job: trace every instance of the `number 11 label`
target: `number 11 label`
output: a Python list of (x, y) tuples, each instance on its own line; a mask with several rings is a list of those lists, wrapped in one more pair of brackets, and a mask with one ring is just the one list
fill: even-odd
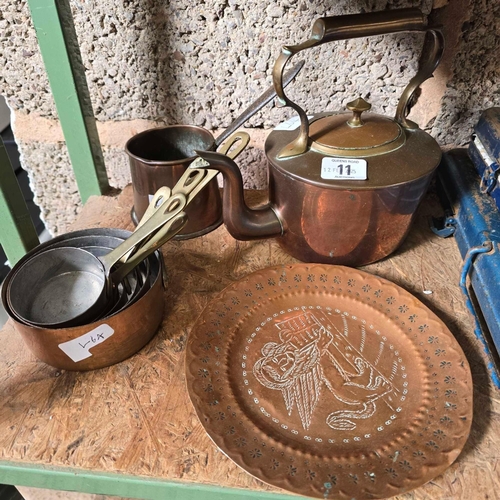
[(321, 174), (321, 178), (335, 180), (367, 180), (367, 161), (362, 159), (338, 158), (327, 157), (322, 159)]

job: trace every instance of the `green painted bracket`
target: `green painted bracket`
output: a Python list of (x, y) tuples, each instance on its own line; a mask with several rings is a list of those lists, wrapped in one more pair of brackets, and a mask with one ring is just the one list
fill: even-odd
[(29, 6), (39, 45), (66, 142), (73, 169), (83, 204), (92, 195), (104, 194), (109, 188), (103, 157), (85, 75), (85, 70), (81, 56), (68, 0), (28, 0)]
[(14, 171), (11, 164), (4, 144), (0, 136), (0, 242), (12, 266), (26, 254), (30, 250), (39, 244), (39, 240)]
[(133, 476), (117, 473), (113, 474), (68, 468), (54, 468), (11, 462), (0, 462), (0, 483), (68, 491), (75, 491), (105, 495), (110, 495), (147, 500), (249, 500), (291, 500), (298, 497), (292, 495), (239, 489), (218, 487), (210, 485), (169, 481), (141, 476)]

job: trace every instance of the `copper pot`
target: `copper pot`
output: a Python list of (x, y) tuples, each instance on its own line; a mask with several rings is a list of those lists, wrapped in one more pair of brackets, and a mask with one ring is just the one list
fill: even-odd
[[(195, 149), (213, 150), (216, 146), (215, 139), (209, 131), (200, 127), (188, 125), (173, 125), (147, 130), (134, 136), (126, 143), (125, 150), (129, 157), (133, 189), (134, 204), (132, 214), (133, 222), (137, 223), (143, 216), (154, 193), (163, 186), (174, 187), (189, 166), (196, 158)], [(186, 210), (188, 217), (188, 222), (175, 239), (186, 239), (196, 237), (211, 231), (222, 223), (222, 205), (217, 180), (213, 179), (197, 196)]]
[[(220, 170), (224, 177), (223, 212), (225, 225), (234, 237), (242, 240), (279, 236), (278, 242), (289, 254), (303, 261), (358, 266), (379, 260), (394, 251), (404, 240), (416, 210), (441, 159), (441, 151), (435, 140), (415, 124), (406, 119), (408, 104), (421, 83), (431, 76), (442, 55), (444, 44), (442, 33), (437, 27), (428, 27), (426, 17), (416, 8), (318, 19), (313, 26), (311, 38), (300, 45), (284, 47), (274, 66), (273, 81), (280, 102), (295, 109), (299, 116), (277, 127), (267, 138), (265, 149), (269, 164), (269, 205), (256, 209), (249, 209), (244, 203), (241, 175), (234, 161), (212, 152), (197, 152), (214, 168)], [(348, 112), (339, 113), (325, 112), (310, 116), (284, 94), (282, 76), (287, 63), (297, 52), (335, 40), (397, 32), (402, 31), (424, 31), (430, 44), (426, 58), (421, 60), (420, 69), (403, 92), (394, 119), (367, 112), (372, 106), (361, 97), (347, 104)]]

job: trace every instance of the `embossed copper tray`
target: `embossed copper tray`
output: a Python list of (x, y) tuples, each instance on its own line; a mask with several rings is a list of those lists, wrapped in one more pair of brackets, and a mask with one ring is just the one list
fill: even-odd
[(388, 281), (355, 269), (328, 265), (298, 264), (269, 268), (252, 274), (228, 287), (206, 307), (190, 333), (187, 347), (186, 368), (188, 391), (201, 423), (217, 446), (240, 467), (264, 482), (300, 494), (322, 498), (349, 499), (385, 498), (416, 488), (443, 472), (458, 456), (469, 434), (472, 416), (472, 384), (469, 366), (462, 350), (443, 322), (410, 293)]

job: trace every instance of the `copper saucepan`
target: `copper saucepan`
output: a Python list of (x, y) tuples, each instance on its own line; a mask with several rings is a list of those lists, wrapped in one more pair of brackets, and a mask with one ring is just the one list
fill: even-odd
[[(124, 230), (124, 237), (107, 234), (101, 234), (101, 230), (93, 229), (64, 234), (64, 238), (60, 237), (49, 241), (45, 250), (63, 247), (70, 247), (81, 248), (91, 253), (97, 257), (100, 257), (108, 253), (125, 240), (130, 233)], [(103, 313), (103, 317), (113, 314), (119, 310), (116, 302), (120, 301), (124, 306), (128, 305), (144, 294), (148, 282), (149, 268), (149, 260), (147, 259), (134, 269), (120, 282), (116, 283), (117, 292), (116, 297), (117, 301), (110, 301), (109, 305)], [(122, 303), (126, 298), (126, 304)], [(37, 250), (42, 248), (40, 245)]]

